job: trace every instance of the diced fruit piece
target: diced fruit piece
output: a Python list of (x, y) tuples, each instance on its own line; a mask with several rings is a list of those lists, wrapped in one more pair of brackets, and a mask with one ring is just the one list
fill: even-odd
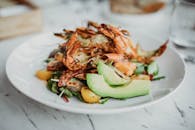
[(158, 64), (155, 62), (153, 62), (148, 65), (147, 70), (148, 74), (155, 76), (158, 75), (159, 69)]
[(93, 92), (102, 97), (109, 97), (121, 99), (133, 97), (139, 96), (146, 95), (149, 93), (150, 89), (150, 86), (149, 88), (151, 81), (149, 80), (133, 80), (128, 84), (118, 87), (112, 88), (114, 87), (109, 86), (105, 81), (102, 75), (94, 74), (87, 74), (87, 83), (89, 87)]
[(39, 70), (36, 72), (36, 76), (40, 79), (43, 80), (47, 80), (51, 78), (52, 74), (52, 72), (51, 71), (43, 70)]
[(49, 58), (43, 61), (47, 62), (45, 63), (48, 63), (54, 60), (54, 58)]
[(136, 65), (133, 63), (125, 61), (121, 62), (116, 62), (114, 65), (117, 69), (123, 73), (128, 76), (132, 75), (136, 68)]
[(104, 78), (108, 84), (113, 85), (121, 85), (125, 84), (129, 82), (129, 80), (122, 78), (118, 75), (117, 74), (113, 68), (107, 65), (101, 61), (99, 61), (98, 64), (97, 69), (99, 74), (103, 75)]
[(89, 89), (86, 87), (82, 87), (81, 92), (82, 97), (85, 102), (88, 103), (98, 103), (101, 97), (97, 95)]

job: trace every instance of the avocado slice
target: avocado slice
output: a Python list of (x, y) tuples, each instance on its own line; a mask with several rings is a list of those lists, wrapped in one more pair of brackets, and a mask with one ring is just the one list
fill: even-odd
[(148, 74), (150, 74), (154, 76), (158, 75), (159, 71), (159, 67), (157, 63), (153, 61), (153, 62), (148, 65), (147, 70)]
[(107, 65), (101, 61), (99, 61), (97, 66), (98, 74), (104, 75), (103, 76), (104, 78), (109, 85), (113, 85), (114, 86), (119, 85), (123, 85), (129, 82), (130, 80), (125, 79), (121, 77), (117, 74), (113, 68)]
[(118, 87), (112, 88), (114, 87), (109, 86), (105, 81), (102, 75), (94, 74), (87, 74), (87, 83), (89, 87), (93, 92), (102, 97), (110, 97), (120, 99), (128, 98), (133, 97), (145, 95), (149, 94), (150, 89), (149, 85), (150, 86), (151, 81), (147, 80), (133, 80), (128, 84)]

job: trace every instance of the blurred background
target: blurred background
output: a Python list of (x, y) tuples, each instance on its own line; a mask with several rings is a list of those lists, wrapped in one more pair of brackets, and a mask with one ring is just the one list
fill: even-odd
[[(170, 16), (173, 10), (174, 0), (0, 0), (0, 39), (5, 39), (32, 32), (47, 31), (59, 31), (65, 28), (73, 28), (80, 25), (85, 25), (88, 20), (91, 20), (99, 22), (103, 22), (113, 24), (127, 28), (131, 32), (135, 30), (142, 31), (148, 33), (154, 32), (156, 29), (156, 34), (164, 39), (167, 39), (169, 28), (170, 20)], [(163, 35), (157, 33), (162, 31), (165, 32)]]

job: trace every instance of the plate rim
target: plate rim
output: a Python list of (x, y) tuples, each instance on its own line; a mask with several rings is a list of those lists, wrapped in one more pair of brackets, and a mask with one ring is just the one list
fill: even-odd
[(8, 68), (8, 64), (12, 56), (16, 50), (25, 44), (28, 44), (28, 41), (30, 41), (36, 38), (43, 36), (47, 34), (47, 35), (51, 34), (50, 32), (48, 33), (43, 33), (29, 39), (25, 41), (20, 45), (13, 49), (9, 56), (8, 57), (6, 61), (5, 71), (6, 69), (6, 75), (8, 79), (11, 83), (13, 87), (27, 97), (34, 100), (35, 101), (39, 103), (50, 107), (56, 109), (64, 111), (73, 113), (88, 114), (111, 114), (116, 113), (114, 114), (128, 112), (138, 109), (150, 106), (151, 105), (157, 103), (166, 99), (175, 93), (182, 85), (184, 80), (185, 80), (186, 74), (186, 65), (184, 61), (178, 53), (177, 51), (168, 46), (168, 48), (176, 54), (180, 60), (183, 66), (184, 73), (181, 80), (180, 81), (175, 89), (169, 93), (164, 96), (157, 99), (153, 100), (149, 102), (144, 103), (137, 105), (128, 107), (126, 106), (121, 108), (107, 109), (102, 109), (96, 108), (90, 109), (84, 108), (80, 108), (66, 107), (66, 106), (62, 108), (61, 106), (55, 103), (53, 103), (49, 101), (43, 100), (38, 100), (41, 98), (36, 98), (30, 95), (18, 87), (18, 85), (14, 84), (15, 81), (10, 77)]

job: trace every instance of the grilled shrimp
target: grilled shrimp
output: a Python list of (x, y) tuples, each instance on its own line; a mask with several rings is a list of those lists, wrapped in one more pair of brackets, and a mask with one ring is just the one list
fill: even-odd
[(63, 73), (60, 77), (58, 84), (59, 87), (66, 86), (67, 86), (68, 82), (77, 75), (83, 73), (83, 70), (75, 71), (67, 70), (63, 72)]
[[(101, 33), (108, 37), (108, 38), (112, 39), (114, 44), (115, 44), (116, 50), (117, 53), (122, 54), (124, 53), (129, 54), (135, 56), (136, 56), (136, 51), (134, 45), (133, 47), (133, 42), (127, 37), (125, 36), (127, 33), (127, 31), (122, 30), (122, 31), (118, 28), (113, 26), (104, 24), (98, 25), (97, 23), (89, 22), (88, 24), (89, 26), (93, 26), (95, 28)], [(124, 34), (125, 32), (125, 35)]]
[(136, 65), (134, 63), (126, 61), (119, 61), (121, 62), (116, 62), (114, 65), (118, 70), (127, 76), (131, 76), (134, 72), (136, 68)]
[(106, 58), (107, 56), (109, 60), (112, 61), (116, 62), (124, 60), (124, 55), (122, 54), (112, 53), (109, 53), (105, 54)]
[(162, 44), (158, 49), (150, 51), (146, 51), (142, 49), (138, 44), (137, 46), (137, 55), (136, 60), (143, 63), (149, 63), (153, 61), (158, 57), (162, 55), (166, 49), (167, 48), (168, 40), (164, 43), (163, 42), (163, 46)]
[(75, 57), (78, 52), (81, 45), (80, 42), (76, 41), (78, 42), (76, 42), (70, 47), (69, 48), (67, 52), (65, 58), (64, 56), (63, 62), (66, 67), (71, 70), (75, 70), (73, 71), (81, 69), (85, 69), (86, 65), (87, 64), (83, 64), (75, 59)]

